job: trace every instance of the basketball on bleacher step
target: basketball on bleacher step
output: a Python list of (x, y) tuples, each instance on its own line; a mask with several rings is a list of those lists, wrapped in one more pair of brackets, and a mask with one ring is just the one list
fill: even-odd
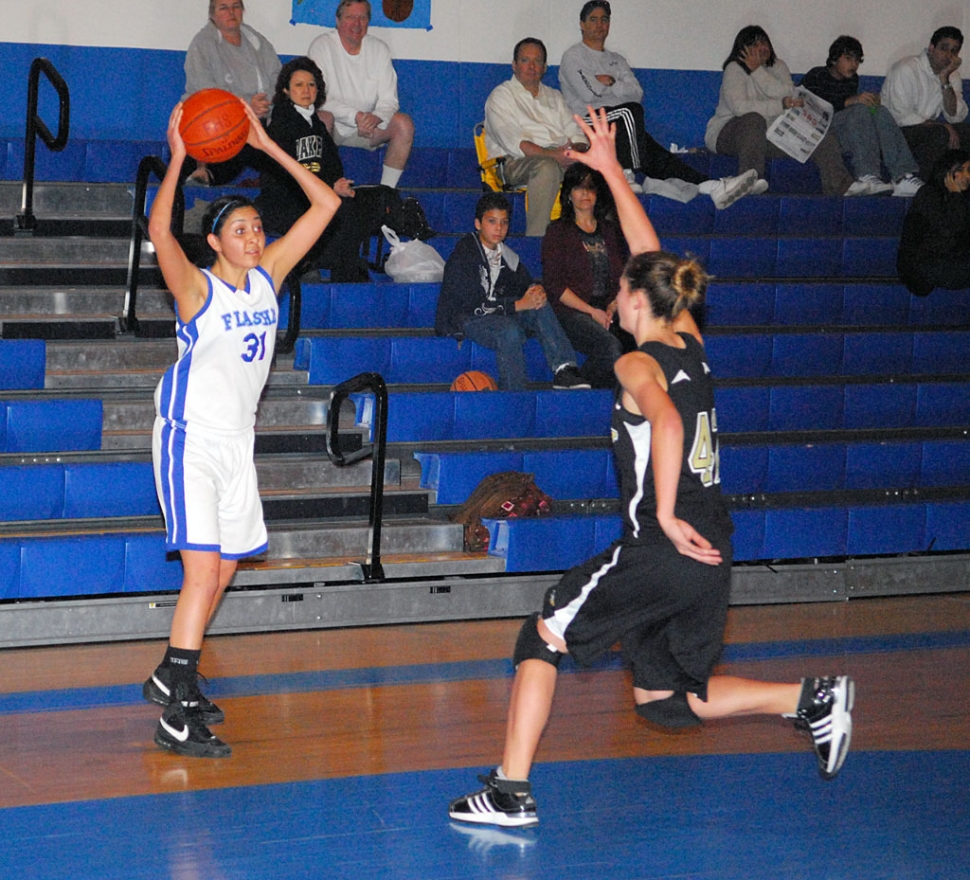
[(237, 155), (245, 144), (248, 136), (250, 124), (242, 102), (238, 97), (222, 89), (210, 88), (195, 92), (184, 101), (180, 130), (188, 155), (200, 162), (217, 163), (226, 161)]
[(451, 386), (451, 391), (483, 391), (487, 390), (492, 391), (498, 390), (498, 387), (494, 379), (486, 373), (479, 371), (467, 371), (456, 377)]

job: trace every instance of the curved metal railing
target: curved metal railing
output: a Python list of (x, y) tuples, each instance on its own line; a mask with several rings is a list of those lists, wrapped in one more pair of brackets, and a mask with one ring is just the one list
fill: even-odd
[[(168, 167), (159, 156), (149, 155), (142, 158), (137, 169), (133, 202), (125, 300), (120, 322), (122, 332), (137, 333), (139, 327), (136, 308), (142, 245), (147, 235), (147, 222), (146, 207), (149, 177), (153, 174), (160, 180), (164, 178)], [(180, 184), (176, 190), (173, 212), (172, 229), (178, 236), (182, 233), (184, 220), (184, 195)]]
[[(36, 219), (33, 212), (33, 198), (36, 152), (36, 142), (38, 135), (50, 150), (58, 153), (67, 145), (69, 136), (70, 98), (67, 84), (50, 61), (42, 56), (33, 60), (29, 71), (25, 141), (23, 188), (21, 210), (16, 219), (16, 233), (32, 235), (36, 227)], [(56, 90), (59, 101), (58, 135), (53, 136), (45, 123), (38, 114), (39, 76), (43, 73)]]
[[(329, 458), (336, 466), (346, 466), (370, 456), (373, 456), (371, 480), (369, 534), (367, 557), (362, 566), (365, 582), (383, 581), (385, 577), (381, 561), (381, 532), (386, 444), (388, 394), (385, 382), (379, 374), (369, 372), (360, 374), (338, 385), (331, 391), (326, 428), (326, 447)], [(371, 391), (375, 396), (375, 408), (372, 429), (373, 441), (352, 452), (344, 453), (340, 448), (339, 422), (341, 405), (352, 393)]]

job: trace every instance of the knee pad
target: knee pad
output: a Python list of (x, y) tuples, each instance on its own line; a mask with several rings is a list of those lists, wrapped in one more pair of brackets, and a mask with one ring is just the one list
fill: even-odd
[(530, 616), (524, 623), (518, 636), (513, 655), (513, 664), (516, 669), (522, 661), (532, 659), (542, 660), (558, 668), (562, 655), (562, 653), (547, 643), (540, 635), (537, 628), (539, 613), (537, 612)]
[(656, 700), (636, 705), (637, 714), (649, 721), (663, 727), (674, 729), (679, 729), (701, 725), (702, 721), (689, 706), (686, 693), (676, 693), (662, 700)]

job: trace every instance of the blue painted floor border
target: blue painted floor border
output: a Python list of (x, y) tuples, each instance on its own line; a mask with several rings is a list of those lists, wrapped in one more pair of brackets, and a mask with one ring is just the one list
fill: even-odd
[[(511, 659), (437, 663), (215, 678), (206, 683), (205, 692), (212, 698), (315, 691), (388, 685), (488, 679), (512, 677)], [(799, 657), (864, 654), (970, 647), (970, 631), (954, 631), (829, 639), (758, 642), (727, 645), (722, 654), (722, 662), (737, 662)], [(82, 709), (136, 704), (142, 702), (141, 683), (135, 684), (20, 692), (0, 695), (0, 717), (13, 714)], [(610, 652), (593, 665), (593, 669), (622, 668), (620, 654)], [(574, 672), (578, 669), (567, 656), (560, 667), (562, 672)]]
[(518, 832), (458, 825), (447, 820), (447, 801), (476, 787), (474, 771), (434, 771), (214, 790), (0, 810), (4, 841), (0, 878), (98, 878), (102, 880), (240, 880), (296, 878), (374, 880), (536, 880), (574, 878), (605, 880), (791, 880), (967, 880), (970, 876), (970, 752), (960, 751), (852, 753), (841, 776), (828, 784), (816, 777), (814, 755), (806, 753), (618, 759), (536, 765), (533, 780), (542, 825)]

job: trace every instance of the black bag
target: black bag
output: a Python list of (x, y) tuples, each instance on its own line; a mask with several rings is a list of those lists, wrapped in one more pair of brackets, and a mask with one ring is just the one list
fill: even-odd
[(384, 237), (380, 227), (386, 225), (401, 237), (426, 241), (436, 234), (429, 224), (424, 211), (418, 200), (410, 196), (403, 199), (397, 189), (382, 185), (366, 185), (355, 188), (355, 200), (363, 200), (370, 221), (370, 236), (376, 239), (376, 253), (372, 260), (370, 253), (370, 245), (368, 241), (366, 258), (370, 267), (376, 271), (383, 272), (388, 254), (384, 253)]

